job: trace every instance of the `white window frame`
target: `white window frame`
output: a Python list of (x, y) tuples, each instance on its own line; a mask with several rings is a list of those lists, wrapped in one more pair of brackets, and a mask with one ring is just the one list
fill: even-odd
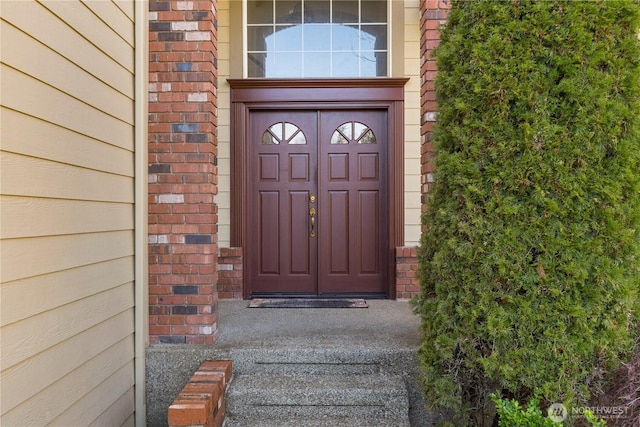
[[(242, 46), (243, 51), (242, 58), (243, 78), (248, 78), (248, 35), (247, 30), (248, 26), (247, 9), (247, 0), (242, 0)], [(393, 44), (392, 39), (392, 4), (394, 0), (386, 0), (387, 4), (387, 62), (386, 66), (387, 72), (387, 76), (378, 76), (377, 78), (392, 77), (392, 48)], [(359, 10), (361, 7), (361, 0), (359, 0)], [(303, 77), (303, 79), (310, 79), (307, 77)], [(332, 0), (332, 4), (336, 0)], [(325, 77), (329, 79), (333, 77)]]

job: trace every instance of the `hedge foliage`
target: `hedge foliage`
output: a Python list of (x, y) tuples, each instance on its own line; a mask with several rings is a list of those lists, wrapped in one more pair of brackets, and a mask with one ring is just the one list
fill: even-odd
[(419, 248), (422, 295), (413, 302), (423, 318), (423, 343), (419, 353), (425, 374), (425, 388), (431, 402), (458, 415), (456, 424), (469, 421), (468, 414), (476, 414), (476, 423), (491, 407), (490, 392), (525, 402), (535, 395), (543, 396), (547, 403), (583, 404), (611, 369), (627, 358), (637, 331), (638, 311), (639, 261), (640, 45), (636, 32), (640, 27), (640, 3), (636, 0), (454, 1), (447, 23), (441, 30), (441, 42), (435, 53), (439, 72), (436, 83), (439, 107), (434, 142), (437, 151), (435, 180), (422, 221), (426, 228)]

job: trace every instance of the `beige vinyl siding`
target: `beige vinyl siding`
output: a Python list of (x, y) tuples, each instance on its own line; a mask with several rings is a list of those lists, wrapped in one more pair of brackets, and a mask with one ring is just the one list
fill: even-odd
[(1, 51), (0, 208), (0, 420), (1, 426), (26, 425), (134, 425), (135, 400), (134, 337), (134, 187), (134, 106), (134, 1), (3, 1), (0, 13)]
[(404, 77), (410, 78), (405, 87), (405, 127), (404, 131), (405, 141), (405, 180), (404, 184), (405, 190), (404, 199), (405, 207), (405, 246), (416, 246), (419, 242), (421, 231), (421, 158), (420, 112), (420, 13), (418, 0), (404, 0), (404, 24), (402, 28), (403, 44), (403, 58), (396, 58), (397, 61), (403, 61)]
[[(231, 77), (231, 49), (230, 45), (231, 37), (231, 2), (227, 0), (218, 0), (218, 7), (218, 93), (218, 185), (218, 193), (216, 197), (218, 208), (218, 231), (219, 247), (230, 247), (231, 221), (231, 142), (231, 112), (230, 89), (227, 79)], [(239, 19), (241, 29), (241, 6), (236, 4), (236, 14)], [(242, 78), (242, 68), (241, 63), (237, 70), (241, 73), (232, 77), (237, 78)], [(236, 46), (242, 53), (242, 45)], [(242, 62), (242, 57), (238, 58)]]

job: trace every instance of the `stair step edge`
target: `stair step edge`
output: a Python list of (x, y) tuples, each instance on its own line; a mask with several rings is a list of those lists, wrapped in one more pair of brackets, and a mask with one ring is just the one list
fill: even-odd
[(272, 374), (236, 374), (230, 388), (230, 392), (240, 389), (277, 390), (287, 390), (319, 388), (332, 389), (340, 390), (358, 388), (395, 389), (399, 388), (406, 389), (406, 383), (403, 376), (397, 375), (372, 374), (344, 375), (333, 374), (320, 376), (294, 373), (276, 373)]
[(398, 404), (388, 407), (367, 405), (363, 406), (290, 406), (285, 405), (279, 406), (274, 405), (266, 406), (250, 406), (235, 408), (227, 405), (226, 416), (232, 419), (241, 421), (252, 420), (257, 420), (298, 421), (298, 425), (307, 425), (301, 423), (302, 420), (317, 419), (357, 419), (366, 420), (375, 425), (380, 420), (397, 420), (408, 423), (409, 419), (409, 411), (407, 405)]
[(325, 417), (323, 418), (305, 419), (303, 424), (298, 420), (290, 420), (274, 419), (270, 420), (250, 418), (243, 420), (237, 420), (228, 417), (222, 427), (300, 427), (304, 424), (304, 427), (400, 427), (410, 427), (408, 420), (398, 419), (376, 419), (373, 425), (371, 419), (338, 417)]

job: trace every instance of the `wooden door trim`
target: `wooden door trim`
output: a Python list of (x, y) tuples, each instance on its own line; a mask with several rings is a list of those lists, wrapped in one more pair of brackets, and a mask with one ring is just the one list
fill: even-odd
[[(316, 102), (327, 101), (331, 102), (352, 101), (404, 101), (404, 86), (409, 78), (375, 78), (373, 79), (228, 79), (231, 89), (231, 101), (250, 103), (262, 101), (273, 102), (288, 102), (311, 101)], [(349, 93), (348, 97), (345, 92)]]
[[(388, 181), (388, 197), (389, 219), (388, 230), (389, 246), (388, 250), (389, 278), (388, 297), (395, 299), (395, 263), (394, 256), (396, 247), (404, 243), (404, 87), (408, 78), (376, 78), (374, 79), (229, 79), (231, 93), (231, 245), (246, 248), (248, 243), (248, 216), (243, 207), (248, 205), (248, 155), (249, 115), (252, 110), (267, 109), (386, 109), (388, 120), (388, 147), (387, 158), (389, 166)], [(250, 294), (249, 284), (245, 283), (243, 290), (243, 298), (248, 298)]]

